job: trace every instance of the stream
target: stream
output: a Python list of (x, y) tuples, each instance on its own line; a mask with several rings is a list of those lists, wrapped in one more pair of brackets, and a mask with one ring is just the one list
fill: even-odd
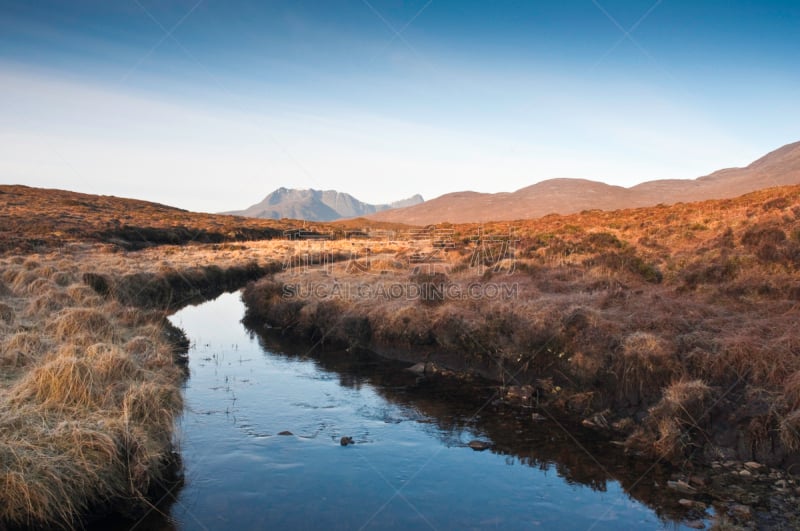
[[(170, 318), (191, 340), (189, 376), (185, 385), (185, 412), (179, 420), (178, 438), (185, 469), (185, 482), (174, 501), (135, 525), (135, 529), (237, 530), (274, 529), (581, 529), (683, 529), (678, 501), (656, 485), (665, 481), (651, 463), (639, 464), (550, 418), (532, 423), (530, 415), (497, 410), (493, 386), (466, 387), (458, 381), (432, 381), (406, 370), (406, 364), (343, 351), (320, 351), (309, 345), (289, 344), (268, 334), (247, 330), (240, 321), (245, 311), (238, 292), (178, 312)], [(475, 451), (467, 444), (474, 439), (493, 444), (489, 450)], [(342, 446), (341, 437), (353, 438), (354, 445)]]

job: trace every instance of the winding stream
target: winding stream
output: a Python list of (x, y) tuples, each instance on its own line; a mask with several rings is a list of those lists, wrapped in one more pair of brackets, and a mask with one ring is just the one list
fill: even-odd
[[(551, 421), (534, 422), (494, 411), (490, 387), (466, 392), (457, 385), (432, 385), (403, 369), (406, 365), (343, 352), (309, 353), (309, 346), (287, 345), (248, 330), (239, 322), (245, 310), (237, 292), (198, 306), (185, 308), (170, 319), (191, 338), (190, 375), (185, 387), (186, 410), (180, 421), (179, 437), (187, 481), (168, 510), (169, 516), (152, 516), (135, 529), (249, 530), (254, 529), (582, 529), (679, 528), (676, 499), (661, 499), (656, 468), (643, 477), (634, 464), (611, 455), (607, 449), (573, 437)], [(476, 438), (494, 443), (488, 451), (475, 451), (466, 444)], [(356, 444), (344, 447), (339, 442), (342, 436), (351, 436)]]

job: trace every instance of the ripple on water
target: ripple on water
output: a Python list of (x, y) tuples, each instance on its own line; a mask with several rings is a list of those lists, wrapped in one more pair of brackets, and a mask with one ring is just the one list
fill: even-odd
[[(394, 380), (390, 388), (375, 364), (356, 367), (352, 359), (341, 369), (330, 354), (316, 361), (302, 351), (278, 353), (260, 347), (268, 341), (250, 333), (240, 323), (244, 308), (235, 293), (204, 305), (186, 308), (171, 318), (200, 346), (190, 356), (191, 375), (185, 389), (187, 408), (182, 418), (182, 446), (187, 480), (171, 513), (180, 529), (338, 529), (477, 528), (528, 529), (532, 527), (570, 529), (664, 528), (654, 510), (631, 498), (612, 479), (597, 480), (598, 491), (574, 480), (572, 485), (558, 474), (573, 476), (572, 467), (588, 467), (596, 475), (591, 459), (579, 460), (568, 447), (539, 455), (532, 438), (505, 442), (509, 449), (474, 452), (465, 444), (475, 438), (490, 440), (484, 421), (492, 416), (488, 409), (477, 423), (471, 409), (450, 399), (417, 398)], [(345, 447), (339, 444), (342, 436), (352, 437), (357, 444)], [(293, 436), (277, 436), (282, 431), (290, 431)]]

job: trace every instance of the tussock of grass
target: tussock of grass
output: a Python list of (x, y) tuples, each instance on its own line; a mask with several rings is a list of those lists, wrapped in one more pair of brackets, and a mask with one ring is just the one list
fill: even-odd
[(53, 292), (37, 296), (30, 299), (24, 311), (25, 317), (34, 317), (38, 316), (45, 317), (49, 317), (63, 309), (73, 306), (74, 302), (72, 298), (62, 291), (53, 291)]
[(800, 410), (800, 369), (789, 376), (784, 383), (783, 392), (784, 399), (791, 410)]
[[(53, 266), (48, 264), (46, 265), (39, 266), (32, 270), (38, 278), (42, 279), (46, 279), (50, 280), (57, 273), (57, 269)], [(24, 264), (26, 268), (30, 269), (27, 264)], [(36, 263), (35, 259), (32, 263)]]
[(0, 342), (0, 364), (7, 367), (16, 368), (24, 366), (37, 359), (44, 349), (44, 343), (39, 335), (28, 331), (21, 331), (10, 335)]
[(636, 332), (626, 337), (623, 343), (621, 355), (617, 357), (616, 368), (620, 384), (619, 389), (634, 404), (651, 399), (655, 393), (657, 397), (661, 390), (672, 378), (678, 367), (671, 348), (664, 340), (650, 333), (644, 332)]
[(155, 340), (151, 337), (137, 336), (130, 339), (124, 346), (126, 352), (135, 357), (145, 369), (152, 370), (159, 370), (166, 367), (170, 367), (174, 365), (174, 355), (172, 351), (172, 347), (159, 340)]
[(156, 350), (156, 343), (151, 338), (144, 336), (135, 336), (125, 343), (124, 348), (126, 352), (136, 356), (144, 356)]
[(83, 305), (90, 304), (94, 305), (98, 299), (98, 294), (88, 286), (76, 283), (69, 286), (65, 291), (75, 304)]
[(101, 382), (95, 378), (95, 373), (91, 364), (88, 360), (71, 357), (59, 357), (33, 369), (27, 374), (9, 391), (10, 403), (15, 404), (22, 404), (30, 401), (47, 409), (95, 409), (103, 405), (100, 397), (105, 390)]
[(114, 330), (110, 322), (101, 311), (91, 308), (69, 308), (59, 312), (49, 326), (56, 340), (62, 341), (79, 339), (83, 342), (92, 339), (100, 341), (113, 337)]
[(149, 382), (145, 382), (140, 385), (132, 386), (126, 392), (123, 399), (123, 416), (126, 422), (150, 427), (154, 434), (169, 437), (175, 413), (181, 410), (183, 406), (182, 397), (178, 388), (170, 385), (166, 385)]
[[(32, 284), (37, 281), (43, 280), (46, 285), (49, 281), (45, 279), (39, 279), (39, 278), (34, 271), (22, 269), (24, 270), (14, 271), (10, 276), (11, 280), (8, 281), (14, 294), (21, 296), (33, 293), (27, 288)], [(40, 281), (37, 285), (42, 284)]]
[(626, 441), (628, 446), (650, 456), (671, 460), (686, 456), (695, 448), (701, 446), (704, 441), (696, 441), (697, 436), (701, 438), (708, 424), (708, 408), (712, 395), (712, 389), (702, 380), (682, 380), (671, 384), (664, 388), (661, 400), (652, 408), (644, 425)]
[(796, 409), (783, 417), (780, 424), (780, 439), (784, 446), (791, 451), (800, 451), (800, 409)]

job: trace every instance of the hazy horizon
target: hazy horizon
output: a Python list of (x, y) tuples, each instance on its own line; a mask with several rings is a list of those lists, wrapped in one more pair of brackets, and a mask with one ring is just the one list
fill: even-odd
[(800, 77), (794, 65), (799, 47), (800, 4), (788, 2), (722, 2), (586, 0), (552, 3), (355, 0), (336, 2), (219, 2), (196, 0), (165, 3), (134, 0), (119, 2), (4, 2), (0, 7), (0, 137), (0, 182), (140, 198), (198, 211), (217, 212), (245, 208), (279, 187), (339, 190), (376, 205), (420, 194), (427, 200), (452, 191), (510, 192), (549, 178), (583, 178), (626, 187), (654, 179), (698, 177), (725, 167), (742, 166), (785, 144), (799, 140), (800, 105), (794, 92)]

